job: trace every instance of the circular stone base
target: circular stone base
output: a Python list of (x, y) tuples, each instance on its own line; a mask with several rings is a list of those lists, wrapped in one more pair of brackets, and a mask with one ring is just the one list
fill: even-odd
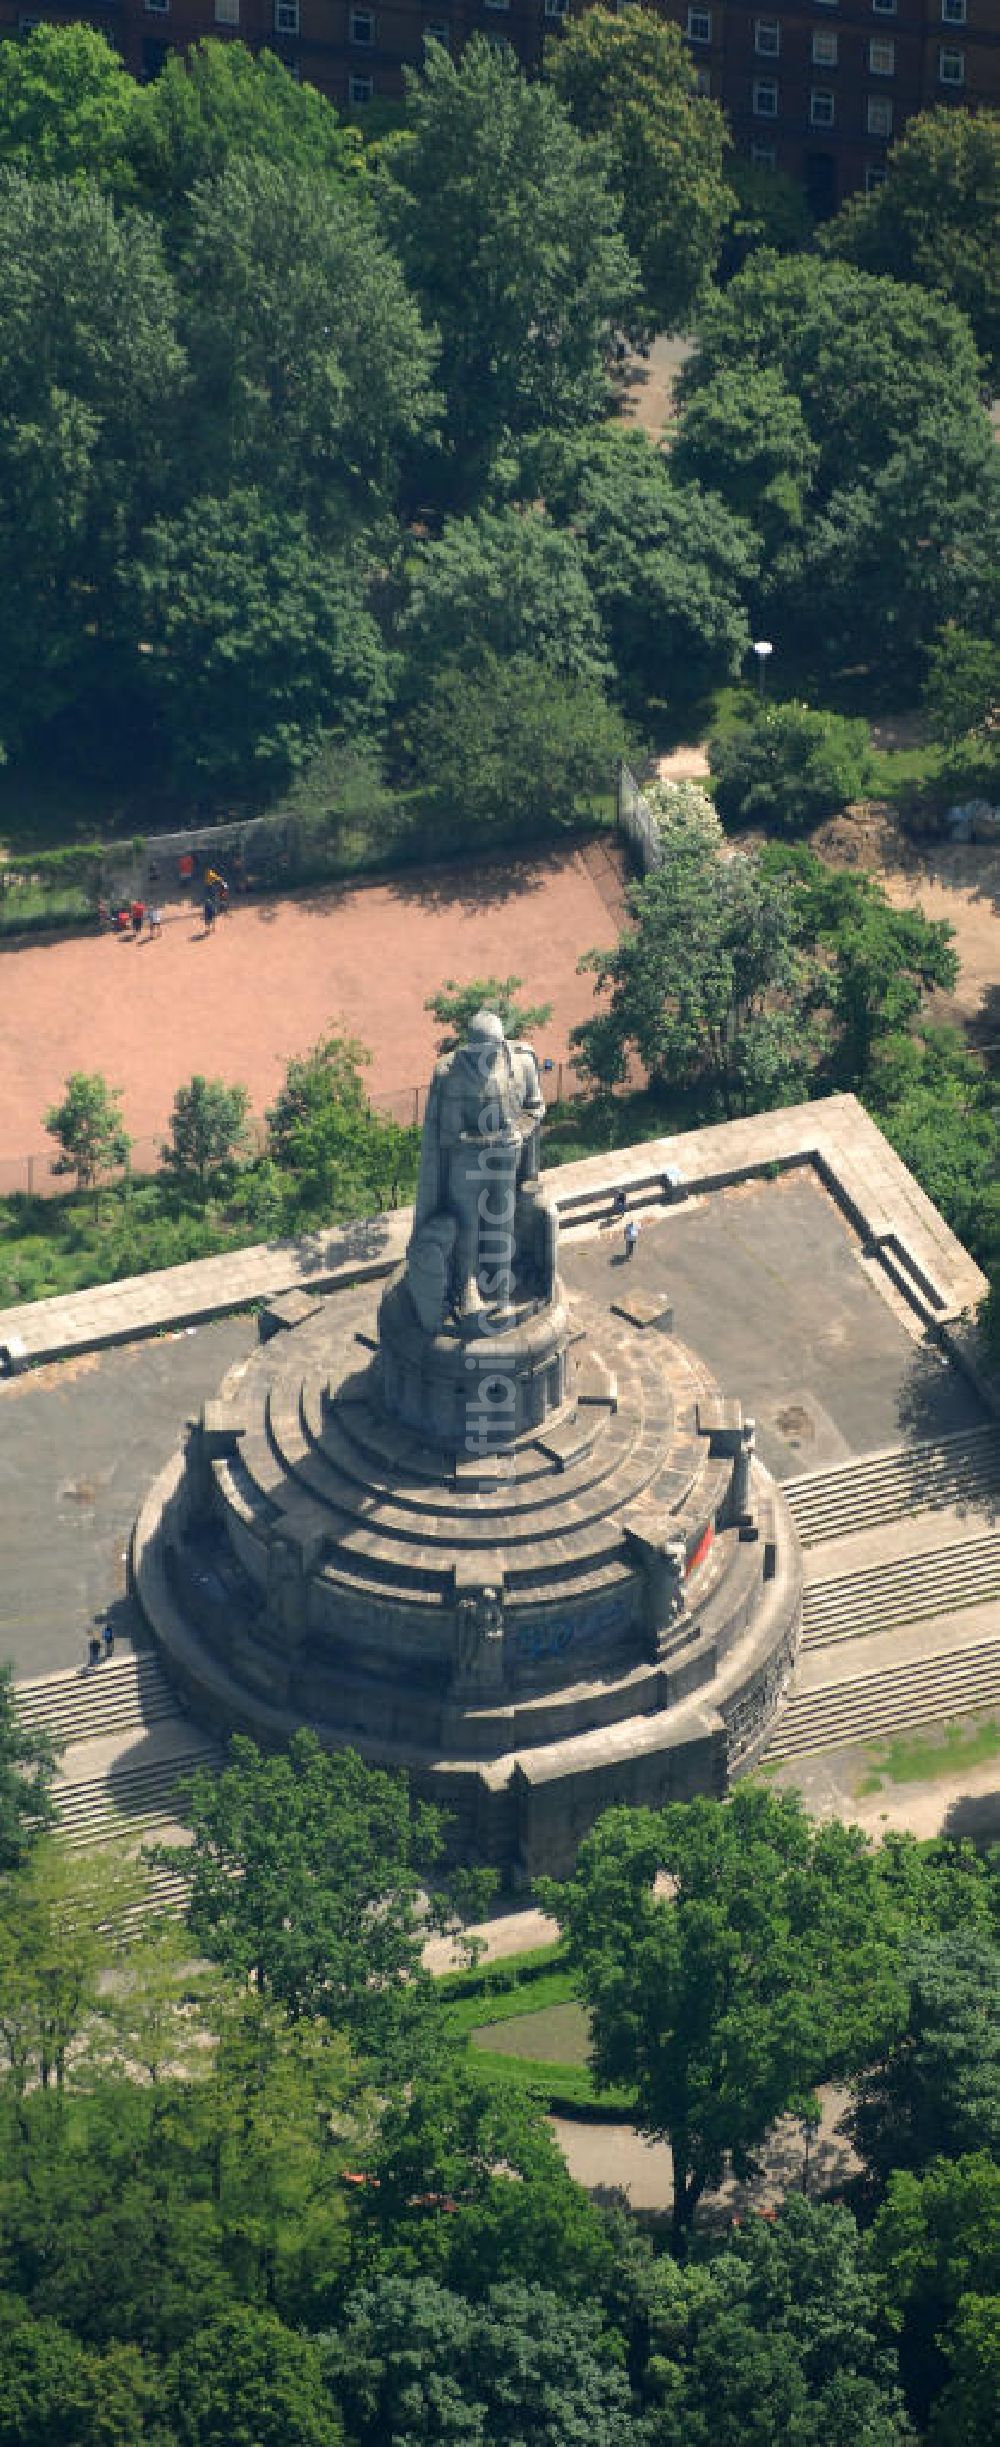
[[(339, 1293), (230, 1372), (188, 1444), (153, 1489), (134, 1533), (135, 1589), (168, 1667), (200, 1717), (273, 1744), (307, 1721), (332, 1745), (352, 1743), (373, 1760), (400, 1766), (453, 1813), (455, 1849), (499, 1863), (515, 1877), (568, 1867), (583, 1829), (613, 1800), (652, 1804), (724, 1786), (760, 1749), (794, 1654), (802, 1605), (798, 1543), (781, 1493), (755, 1464), (748, 1513), (730, 1518), (738, 1406), (723, 1403), (705, 1365), (671, 1335), (575, 1303), (571, 1328), (561, 1305), (514, 1321), (509, 1342), (525, 1387), (562, 1352), (562, 1402), (499, 1449), (449, 1449), (386, 1410), (383, 1375), (406, 1343), (393, 1285), (382, 1299), (383, 1346), (375, 1340), (372, 1292)], [(464, 1337), (437, 1337), (426, 1381), (436, 1388), (460, 1381)]]

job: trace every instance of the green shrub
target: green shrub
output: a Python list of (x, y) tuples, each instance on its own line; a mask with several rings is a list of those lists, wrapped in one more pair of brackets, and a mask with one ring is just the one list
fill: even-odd
[(872, 783), (874, 764), (866, 723), (793, 703), (760, 706), (751, 717), (709, 742), (709, 754), (717, 808), (727, 824), (764, 826), (787, 835), (803, 833), (863, 795)]

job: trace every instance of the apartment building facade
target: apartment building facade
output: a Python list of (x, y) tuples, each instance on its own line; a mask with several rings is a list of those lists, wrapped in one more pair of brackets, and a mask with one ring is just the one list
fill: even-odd
[[(940, 105), (1000, 108), (1000, 0), (733, 0), (652, 0), (686, 35), (702, 89), (722, 104), (738, 151), (761, 165), (785, 170), (804, 186), (815, 211), (825, 215), (849, 193), (880, 182), (889, 149), (913, 114)], [(528, 69), (538, 67), (544, 42), (586, 0), (91, 0), (63, 6), (54, 0), (0, 0), (0, 35), (23, 33), (39, 22), (91, 21), (116, 45), (133, 74), (146, 79), (157, 73), (169, 51), (209, 35), (275, 51), (296, 77), (313, 84), (338, 106), (355, 110), (401, 93), (403, 66), (419, 64), (428, 36), (458, 52), (474, 31), (511, 46)]]

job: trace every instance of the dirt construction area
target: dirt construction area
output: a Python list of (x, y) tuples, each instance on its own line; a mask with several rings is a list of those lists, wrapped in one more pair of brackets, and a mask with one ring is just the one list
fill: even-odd
[(996, 1046), (1000, 1039), (1000, 845), (930, 841), (918, 844), (908, 838), (892, 811), (880, 804), (853, 810), (825, 825), (812, 836), (812, 846), (833, 864), (867, 869), (878, 876), (895, 907), (920, 906), (928, 919), (944, 919), (953, 927), (961, 971), (954, 997), (934, 996), (933, 1015), (971, 1028), (974, 1039)]
[(448, 978), (519, 975), (527, 1002), (552, 1004), (552, 1021), (537, 1036), (539, 1052), (556, 1066), (569, 1058), (571, 1029), (594, 1009), (591, 980), (576, 973), (581, 953), (614, 942), (622, 919), (622, 872), (614, 850), (599, 839), (537, 859), (502, 859), (231, 907), (207, 933), (199, 904), (167, 906), (159, 936), (91, 936), (0, 952), (0, 1195), (27, 1186), (24, 1159), (35, 1156), (35, 1187), (46, 1187), (51, 1152), (42, 1120), (72, 1070), (98, 1071), (123, 1090), (123, 1114), (142, 1163), (166, 1128), (176, 1087), (197, 1072), (247, 1084), (257, 1115), (273, 1099), (290, 1056), (303, 1054), (331, 1027), (357, 1037), (370, 1051), (369, 1087), (402, 1120), (413, 1119), (415, 1088), (428, 1080), (440, 1031), (423, 1004)]

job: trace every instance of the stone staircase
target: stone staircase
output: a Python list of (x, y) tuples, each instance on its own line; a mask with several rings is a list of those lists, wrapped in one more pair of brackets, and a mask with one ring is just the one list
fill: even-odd
[[(71, 1846), (83, 1848), (125, 1839), (136, 1845), (152, 1842), (174, 1826), (179, 1785), (198, 1767), (216, 1763), (220, 1750), (187, 1722), (152, 1650), (103, 1659), (96, 1668), (76, 1668), (17, 1684), (14, 1695), (22, 1724), (49, 1736), (62, 1754), (54, 1794), (61, 1833)], [(138, 1926), (153, 1914), (182, 1911), (189, 1883), (181, 1871), (157, 1865), (149, 1870), (145, 1900), (123, 1919)], [(160, 1730), (152, 1755), (129, 1764), (128, 1733), (146, 1734), (154, 1726)], [(118, 1739), (119, 1747), (95, 1773), (95, 1754)]]
[(103, 1659), (97, 1667), (80, 1667), (17, 1683), (16, 1696), (19, 1717), (26, 1729), (47, 1734), (59, 1749), (178, 1715), (178, 1702), (152, 1649)]
[(992, 1533), (897, 1559), (873, 1570), (852, 1572), (813, 1583), (804, 1592), (802, 1648), (807, 1651), (910, 1624), (1000, 1597), (1000, 1533)]
[[(814, 1580), (804, 1591), (801, 1653), (808, 1667), (797, 1668), (764, 1756), (774, 1762), (866, 1742), (1000, 1703), (1000, 1528), (991, 1526), (1000, 1509), (1000, 1437), (992, 1424), (981, 1428), (878, 1452), (787, 1482), (784, 1490), (804, 1546), (817, 1546), (916, 1517), (910, 1550)], [(909, 1632), (904, 1655), (891, 1656), (884, 1635)], [(948, 1535), (955, 1514), (968, 1516), (968, 1535)], [(840, 1660), (846, 1643), (861, 1643), (853, 1668)], [(964, 1639), (955, 1617), (980, 1608)], [(940, 1513), (936, 1536), (920, 1531), (919, 1520)]]
[(1000, 1508), (1000, 1433), (993, 1424), (864, 1455), (848, 1462), (785, 1481), (784, 1490), (803, 1546), (809, 1546), (879, 1524), (962, 1501), (981, 1504), (995, 1494)]
[(774, 1762), (867, 1741), (1000, 1703), (1000, 1636), (987, 1636), (982, 1642), (944, 1654), (913, 1660), (894, 1669), (835, 1681), (798, 1692), (792, 1688), (764, 1756)]

